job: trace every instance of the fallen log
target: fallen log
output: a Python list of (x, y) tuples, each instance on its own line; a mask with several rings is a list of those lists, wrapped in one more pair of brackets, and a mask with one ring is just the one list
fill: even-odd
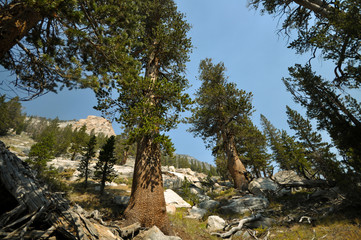
[(22, 239), (26, 238), (47, 239), (56, 236), (56, 238), (67, 239), (123, 239), (113, 234), (110, 228), (90, 221), (79, 212), (76, 207), (71, 207), (69, 202), (60, 194), (52, 193), (43, 185), (39, 183), (29, 166), (6, 148), (4, 143), (0, 141), (0, 187), (3, 194), (2, 198), (16, 199), (17, 203), (12, 209), (6, 209), (5, 212), (1, 212), (0, 221), (0, 238), (7, 239)]

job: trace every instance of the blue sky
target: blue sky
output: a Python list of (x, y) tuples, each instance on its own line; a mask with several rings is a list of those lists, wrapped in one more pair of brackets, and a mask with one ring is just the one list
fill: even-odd
[[(190, 57), (191, 61), (187, 65), (187, 76), (192, 86), (188, 91), (192, 95), (201, 83), (197, 79), (199, 62), (205, 58), (212, 58), (214, 63), (224, 62), (230, 81), (236, 83), (237, 87), (253, 94), (253, 104), (256, 110), (253, 115), (254, 122), (260, 127), (260, 113), (264, 115), (278, 128), (288, 130), (286, 112), (286, 105), (303, 113), (302, 109), (292, 101), (291, 95), (287, 92), (281, 80), (282, 77), (287, 77), (287, 68), (297, 63), (304, 63), (310, 56), (298, 56), (291, 50), (287, 48), (287, 38), (277, 34), (280, 22), (268, 14), (263, 16), (255, 10), (247, 8), (246, 1), (232, 0), (176, 0), (179, 10), (186, 14), (186, 19), (192, 26), (190, 33), (194, 47), (193, 52)], [(89, 115), (99, 115), (101, 114), (92, 108), (96, 103), (95, 95), (89, 90), (73, 90), (71, 91), (63, 91), (56, 94), (50, 93), (37, 99), (23, 103), (24, 111), (29, 115), (35, 115), (53, 118), (58, 117), (63, 120), (68, 120), (85, 118)], [(176, 153), (190, 155), (202, 161), (213, 163), (213, 158), (210, 151), (206, 149), (202, 140), (185, 131), (189, 126), (182, 124), (178, 128), (169, 133), (175, 145)], [(322, 63), (320, 59), (316, 59), (317, 69), (322, 73), (332, 73), (332, 69), (326, 64)], [(120, 134), (120, 125), (113, 123), (114, 131)], [(7, 73), (1, 73), (1, 77), (5, 77)]]

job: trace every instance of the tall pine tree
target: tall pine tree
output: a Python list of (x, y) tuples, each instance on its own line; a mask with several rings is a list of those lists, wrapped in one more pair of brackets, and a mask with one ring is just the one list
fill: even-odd
[(225, 68), (223, 63), (213, 64), (211, 59), (206, 59), (201, 61), (199, 68), (200, 74), (199, 78), (202, 82), (201, 87), (197, 90), (195, 99), (196, 105), (192, 111), (192, 117), (188, 120), (192, 125), (189, 131), (203, 138), (209, 148), (218, 145), (226, 155), (228, 160), (228, 169), (231, 175), (236, 188), (246, 190), (248, 186), (248, 181), (246, 178), (246, 169), (244, 165), (240, 160), (236, 145), (236, 136), (252, 112), (253, 108), (251, 101), (252, 94), (236, 88), (235, 83), (228, 83), (225, 74)]

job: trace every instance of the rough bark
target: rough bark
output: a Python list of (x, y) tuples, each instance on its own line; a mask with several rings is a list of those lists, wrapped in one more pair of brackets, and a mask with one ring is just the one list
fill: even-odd
[(20, 40), (42, 19), (41, 13), (33, 7), (26, 4), (25, 1), (14, 1), (8, 5), (4, 7), (0, 11), (0, 59), (2, 59), (7, 52)]
[(151, 227), (155, 225), (165, 234), (168, 235), (172, 234), (168, 217), (166, 213), (166, 205), (164, 197), (164, 193), (160, 159), (161, 155), (159, 144), (153, 142), (151, 136), (144, 136), (138, 144), (137, 154), (134, 171), (132, 189), (130, 200), (128, 206), (125, 211), (124, 214), (128, 224), (138, 222), (144, 227)]
[[(85, 218), (77, 206), (71, 207), (68, 201), (59, 194), (49, 192), (44, 184), (40, 184), (27, 164), (6, 149), (5, 144), (0, 141), (0, 189), (5, 193), (1, 198), (11, 198), (17, 200), (13, 209), (6, 209), (6, 213), (2, 212), (0, 219), (0, 239), (46, 239), (52, 236), (56, 236), (65, 239), (120, 239), (120, 237), (116, 236), (109, 231), (110, 229), (100, 224), (94, 223)], [(40, 226), (40, 230), (36, 228)]]
[(235, 188), (241, 190), (247, 190), (248, 188), (248, 180), (247, 180), (245, 175), (246, 171), (245, 167), (239, 158), (233, 136), (225, 136), (224, 134), (223, 138), (225, 139), (225, 147), (227, 158), (227, 166), (232, 178), (233, 179)]

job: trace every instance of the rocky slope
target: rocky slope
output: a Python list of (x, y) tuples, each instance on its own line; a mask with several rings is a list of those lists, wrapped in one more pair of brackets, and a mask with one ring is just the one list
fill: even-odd
[(84, 124), (86, 127), (86, 131), (89, 135), (92, 131), (97, 135), (99, 134), (103, 134), (108, 137), (109, 137), (113, 135), (116, 135), (112, 126), (111, 122), (106, 119), (105, 118), (92, 115), (90, 115), (85, 119), (81, 119), (78, 121), (69, 121), (63, 122), (58, 126), (63, 127), (64, 127), (71, 124), (73, 129), (80, 129)]

